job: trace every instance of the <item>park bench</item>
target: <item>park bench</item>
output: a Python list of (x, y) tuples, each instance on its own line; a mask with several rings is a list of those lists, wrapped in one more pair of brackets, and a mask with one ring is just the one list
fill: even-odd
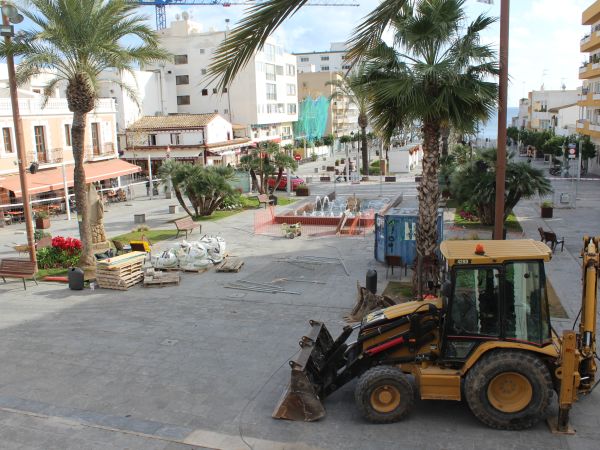
[(260, 208), (261, 204), (265, 204), (265, 210), (268, 204), (269, 205), (274, 204), (274, 200), (269, 198), (270, 197), (266, 194), (261, 194), (257, 196), (257, 198), (259, 203), (258, 207)]
[(563, 237), (559, 240), (554, 232), (549, 231), (545, 231), (542, 227), (539, 227), (538, 230), (540, 234), (541, 241), (546, 243), (546, 244), (550, 243), (550, 247), (552, 250), (554, 252), (559, 243), (561, 246), (561, 253), (564, 248), (564, 243), (565, 239)]
[(201, 225), (193, 221), (191, 217), (188, 216), (174, 221), (177, 229), (177, 233), (176, 237), (178, 237), (181, 232), (185, 230), (186, 238), (187, 239), (189, 231), (190, 235), (194, 228), (198, 228), (201, 233)]
[(34, 274), (37, 272), (36, 263), (25, 259), (12, 259), (9, 258), (0, 260), (0, 276), (6, 284), (6, 278), (22, 278), (25, 291), (26, 289), (26, 279), (33, 279), (37, 286), (37, 281)]

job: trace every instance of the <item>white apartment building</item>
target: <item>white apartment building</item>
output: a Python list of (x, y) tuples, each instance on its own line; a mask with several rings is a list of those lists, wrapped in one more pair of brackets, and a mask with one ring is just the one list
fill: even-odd
[(529, 102), (528, 109), (529, 122), (527, 128), (533, 130), (540, 131), (553, 129), (557, 126), (558, 120), (557, 113), (551, 111), (563, 107), (576, 105), (580, 99), (581, 93), (581, 89), (573, 90), (542, 90), (529, 92), (528, 98)]
[(286, 144), (293, 142), (292, 123), (298, 119), (298, 104), (296, 70), (296, 57), (285, 52), (282, 46), (272, 38), (268, 39), (262, 50), (254, 55), (247, 65), (238, 75), (231, 85), (221, 90), (217, 89), (217, 82), (207, 79), (207, 70), (216, 49), (226, 36), (227, 31), (202, 31), (202, 25), (189, 20), (185, 12), (182, 19), (171, 22), (170, 27), (159, 31), (162, 46), (174, 55), (172, 62), (143, 68), (158, 73), (160, 88), (153, 95), (158, 96), (161, 114), (199, 114), (218, 113), (240, 128), (247, 128), (246, 134), (255, 142), (270, 140)]
[(295, 53), (298, 70), (299, 73), (308, 72), (344, 72), (350, 69), (351, 67), (345, 58), (347, 51), (345, 42), (335, 42), (330, 44), (330, 50), (318, 52), (318, 51), (302, 53)]
[(529, 114), (530, 102), (529, 98), (522, 98), (519, 102), (519, 107), (518, 116), (512, 117), (512, 121), (511, 125), (520, 129), (528, 128), (529, 126), (530, 117)]

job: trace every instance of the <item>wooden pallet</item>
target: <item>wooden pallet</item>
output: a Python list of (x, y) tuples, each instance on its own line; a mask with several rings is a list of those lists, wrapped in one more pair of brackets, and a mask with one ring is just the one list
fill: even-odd
[(130, 252), (125, 254), (110, 258), (105, 259), (97, 262), (97, 267), (102, 269), (113, 270), (117, 270), (121, 268), (126, 267), (138, 262), (143, 263), (143, 262), (147, 255), (145, 252)]
[(179, 285), (180, 279), (179, 273), (175, 272), (170, 272), (166, 273), (162, 273), (158, 276), (149, 277), (145, 275), (143, 283), (144, 287), (161, 287), (173, 285)]
[(96, 269), (96, 277), (99, 287), (109, 289), (126, 290), (143, 280), (144, 276), (142, 270), (146, 254), (143, 252), (132, 252), (127, 254), (119, 256), (98, 262)]
[(244, 264), (244, 262), (241, 258), (235, 257), (226, 258), (223, 262), (216, 266), (216, 272), (239, 272)]
[(105, 278), (97, 277), (96, 281), (98, 282), (99, 287), (107, 289), (123, 290), (127, 290), (131, 287), (143, 280), (143, 274), (140, 270), (139, 274), (135, 274), (130, 276), (125, 279), (121, 279)]

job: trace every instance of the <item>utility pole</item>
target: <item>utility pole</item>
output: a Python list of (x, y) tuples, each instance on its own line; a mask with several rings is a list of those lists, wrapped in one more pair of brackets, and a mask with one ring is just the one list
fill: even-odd
[(507, 96), (508, 78), (508, 53), (509, 31), (509, 0), (501, 0), (500, 25), (500, 58), (499, 97), (497, 151), (496, 176), (495, 216), (494, 227), (494, 240), (502, 240), (504, 237), (504, 219), (505, 197), (506, 150), (506, 139)]
[(9, 51), (6, 56), (11, 101), (13, 117), (13, 122), (16, 138), (16, 144), (19, 174), (24, 215), (30, 260), (35, 263), (37, 269), (37, 262), (31, 209), (28, 178), (26, 172), (26, 166), (27, 162), (23, 134), (22, 123), (19, 110), (15, 68), (14, 59), (11, 48), (11, 39), (14, 33), (13, 27), (10, 23), (20, 23), (23, 19), (14, 6), (2, 1), (2, 28), (1, 33), (4, 38), (5, 44)]

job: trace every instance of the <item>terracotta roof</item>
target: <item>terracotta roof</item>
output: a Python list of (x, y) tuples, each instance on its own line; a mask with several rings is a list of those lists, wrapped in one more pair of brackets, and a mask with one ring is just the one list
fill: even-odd
[(221, 147), (238, 145), (250, 142), (251, 140), (248, 138), (236, 138), (231, 140), (201, 145), (205, 148), (214, 148)]
[(164, 116), (144, 116), (129, 126), (126, 130), (148, 130), (171, 129), (175, 129), (196, 128), (208, 125), (219, 114), (215, 113), (210, 113), (208, 114), (179, 114)]
[[(119, 159), (111, 159), (103, 161), (84, 163), (85, 174), (87, 183), (103, 180), (134, 173), (142, 171), (140, 167)], [(29, 191), (30, 195), (55, 190), (64, 190), (64, 182), (61, 167), (56, 167), (39, 171), (34, 174), (27, 173), (29, 184)], [(10, 175), (0, 179), (0, 188), (15, 192), (16, 197), (21, 197), (21, 189), (20, 180), (18, 175)], [(69, 187), (73, 186), (73, 165), (66, 165), (66, 180)]]

